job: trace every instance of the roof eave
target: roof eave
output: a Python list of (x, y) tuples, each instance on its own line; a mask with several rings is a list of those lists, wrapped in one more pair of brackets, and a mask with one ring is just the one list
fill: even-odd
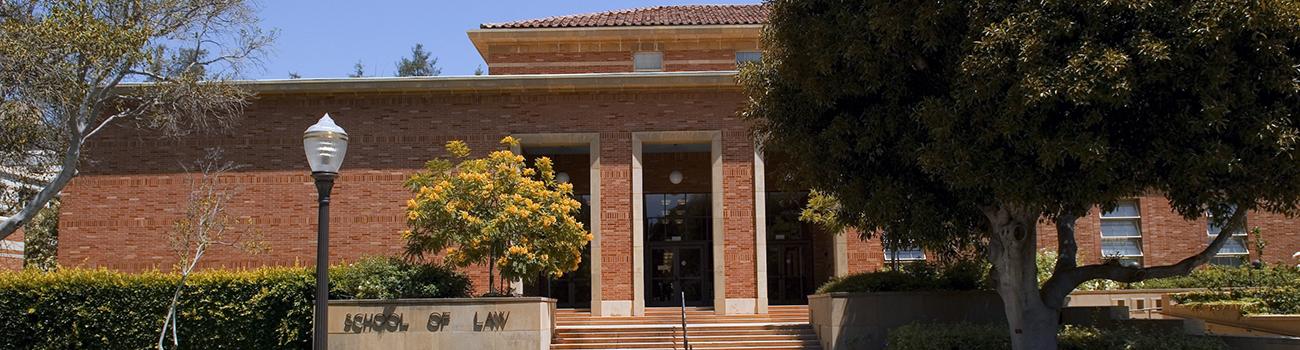
[[(599, 90), (603, 91), (706, 88), (719, 89), (738, 89), (735, 71), (703, 71), (698, 72), (654, 72), (510, 75), (353, 78), (289, 79), (234, 81), (230, 82), (259, 95), (321, 94), (326, 93), (427, 92), (467, 93), (526, 91), (558, 92)], [(123, 84), (122, 88), (129, 88), (142, 84)]]

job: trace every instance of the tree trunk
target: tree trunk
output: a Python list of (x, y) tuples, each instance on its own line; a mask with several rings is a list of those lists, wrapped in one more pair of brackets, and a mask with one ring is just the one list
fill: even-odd
[(998, 292), (1003, 302), (1009, 326), (1013, 349), (1021, 350), (1038, 349), (1056, 349), (1059, 324), (1059, 309), (1052, 308), (1044, 304), (1038, 289), (1035, 260), (1036, 248), (1036, 221), (1040, 213), (1012, 208), (992, 208), (984, 210), (990, 221), (991, 235), (989, 245), (990, 260), (994, 266)]

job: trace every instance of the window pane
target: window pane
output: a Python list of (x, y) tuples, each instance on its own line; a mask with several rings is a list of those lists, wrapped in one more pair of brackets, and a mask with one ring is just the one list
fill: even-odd
[(1140, 216), (1138, 205), (1136, 201), (1120, 201), (1113, 210), (1103, 213), (1102, 217), (1136, 217)]
[(1102, 253), (1103, 257), (1125, 256), (1137, 256), (1142, 254), (1140, 240), (1136, 239), (1102, 239)]
[(736, 53), (736, 61), (737, 65), (750, 62), (758, 62), (761, 58), (761, 53), (756, 51), (741, 51)]
[(1138, 223), (1136, 220), (1103, 220), (1101, 223), (1101, 233), (1103, 237), (1141, 236), (1141, 235)]
[(636, 53), (634, 57), (634, 66), (636, 70), (662, 70), (663, 66), (662, 63), (662, 53), (658, 52), (643, 52), (639, 53)]
[(920, 248), (913, 247), (909, 248), (906, 248), (887, 253), (886, 260), (920, 260), (924, 259), (924, 252)]
[(1209, 262), (1211, 264), (1217, 265), (1234, 266), (1234, 267), (1243, 265), (1245, 261), (1245, 255), (1239, 255), (1237, 256), (1219, 256), (1211, 258)]
[(1232, 237), (1226, 241), (1224, 245), (1220, 249), (1218, 254), (1247, 254), (1247, 248), (1245, 244), (1244, 239), (1240, 237)]

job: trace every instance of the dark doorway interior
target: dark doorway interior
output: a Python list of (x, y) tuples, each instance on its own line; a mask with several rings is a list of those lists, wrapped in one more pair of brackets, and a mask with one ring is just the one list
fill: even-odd
[(708, 144), (653, 144), (644, 146), (642, 155), (643, 177), (642, 185), (644, 209), (644, 272), (647, 306), (680, 306), (684, 301), (687, 306), (712, 306), (713, 288), (712, 243), (713, 221), (711, 189), (711, 156)]
[[(567, 180), (574, 185), (574, 197), (582, 204), (580, 212), (574, 217), (590, 230), (591, 217), (590, 194), (589, 155), (585, 146), (581, 147), (542, 147), (523, 149), (529, 166), (533, 166), (536, 159), (543, 156), (550, 158), (553, 162), (557, 177)], [(590, 266), (590, 243), (583, 250), (578, 269), (558, 277), (543, 275), (539, 276), (525, 285), (524, 294), (555, 298), (557, 308), (591, 308), (591, 288), (592, 276)]]

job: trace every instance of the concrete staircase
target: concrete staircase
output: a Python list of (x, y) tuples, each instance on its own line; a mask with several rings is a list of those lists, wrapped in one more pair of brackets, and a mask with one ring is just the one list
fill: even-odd
[[(767, 315), (745, 315), (717, 316), (712, 308), (686, 308), (687, 330), (691, 349), (821, 349), (815, 334), (808, 322), (808, 306), (771, 306)], [(556, 309), (556, 333), (552, 341), (551, 349), (685, 349), (682, 342), (681, 313), (680, 308), (647, 308), (645, 316), (629, 317), (592, 317), (588, 310)]]

